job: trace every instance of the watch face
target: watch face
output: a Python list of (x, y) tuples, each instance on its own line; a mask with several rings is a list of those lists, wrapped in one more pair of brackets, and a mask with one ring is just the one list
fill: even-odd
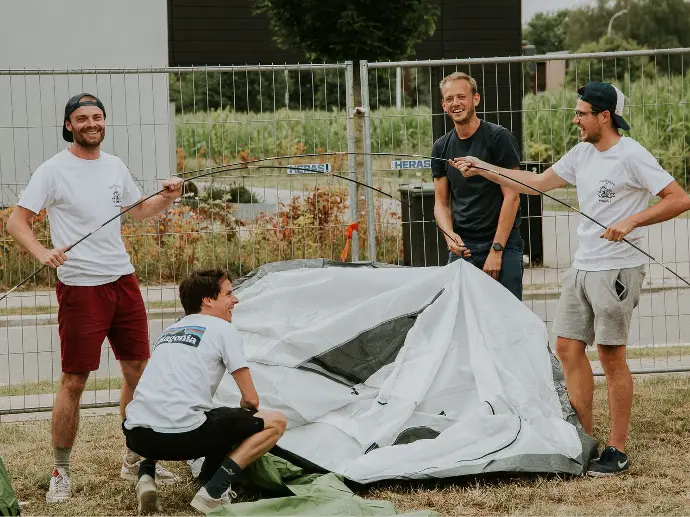
[(498, 243), (494, 243), (492, 247), (493, 247), (493, 249), (497, 251), (500, 251), (504, 248)]

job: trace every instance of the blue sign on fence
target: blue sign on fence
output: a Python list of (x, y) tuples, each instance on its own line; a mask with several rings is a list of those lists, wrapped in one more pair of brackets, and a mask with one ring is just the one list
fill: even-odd
[(431, 159), (412, 159), (410, 160), (391, 160), (391, 170), (414, 169), (431, 169)]
[(308, 174), (327, 173), (331, 171), (331, 163), (317, 163), (315, 164), (299, 164), (290, 166), (288, 170), (288, 174)]

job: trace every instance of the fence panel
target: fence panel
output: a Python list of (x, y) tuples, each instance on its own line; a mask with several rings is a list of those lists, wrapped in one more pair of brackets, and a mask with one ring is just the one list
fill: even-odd
[[(355, 177), (354, 156), (317, 154), (355, 149), (353, 117), (354, 97), (352, 63), (330, 64), (100, 70), (0, 70), (0, 209), (1, 228), (0, 283), (5, 291), (41, 267), (34, 258), (21, 251), (6, 231), (6, 221), (31, 175), (41, 163), (68, 146), (61, 136), (64, 106), (69, 97), (85, 91), (99, 96), (106, 108), (106, 136), (101, 148), (125, 161), (144, 196), (159, 190), (161, 180), (176, 174), (188, 178), (226, 164), (242, 164), (186, 184), (184, 198), (161, 215), (139, 222), (123, 217), (122, 236), (135, 266), (147, 307), (151, 340), (182, 313), (176, 293), (179, 282), (193, 268), (222, 265), (236, 278), (265, 263), (280, 260), (318, 257), (339, 260), (346, 244), (348, 226), (358, 218), (355, 186), (322, 172), (327, 170)], [(54, 270), (45, 270), (0, 304), (0, 414), (45, 410), (51, 407), (61, 374)], [(82, 402), (85, 407), (118, 404), (122, 372), (105, 340), (100, 369), (92, 374)], [(43, 212), (33, 223), (34, 232), (43, 244), (51, 248), (47, 221)], [(359, 259), (356, 232), (345, 260)], [(250, 166), (250, 162), (272, 156), (319, 155), (258, 162)], [(311, 171), (270, 168), (270, 166), (308, 166)]]
[[(455, 71), (466, 72), (477, 80), (481, 101), (476, 111), (479, 117), (502, 125), (511, 131), (522, 147), (522, 168), (542, 173), (579, 141), (573, 119), (578, 87), (592, 80), (609, 81), (617, 85), (627, 97), (624, 115), (632, 128), (628, 134), (648, 149), (684, 188), (688, 188), (688, 146), (690, 139), (687, 108), (688, 104), (690, 48), (667, 50), (423, 61), (362, 63), (362, 99), (367, 101), (367, 121), (372, 152), (399, 153), (399, 157), (373, 156), (369, 172), (375, 187), (412, 204), (415, 210), (376, 193), (368, 215), (375, 220), (376, 236), (370, 240), (370, 253), (379, 259), (407, 265), (446, 265), (447, 250), (443, 236), (433, 224), (433, 182), (428, 162), (413, 161), (402, 154), (431, 155), (433, 141), (454, 127), (442, 110), (439, 87), (440, 79)], [(690, 370), (690, 291), (687, 286), (650, 259), (642, 297), (634, 314), (629, 338), (628, 357), (631, 370), (642, 372)], [(521, 232), (525, 245), (524, 302), (551, 327), (564, 274), (569, 269), (577, 244), (578, 214), (545, 196), (521, 196)], [(686, 214), (674, 220), (645, 228), (643, 248), (683, 276), (690, 279), (690, 230)], [(573, 186), (549, 193), (558, 199), (578, 208), (578, 199)], [(602, 374), (595, 349), (590, 354), (596, 373)]]

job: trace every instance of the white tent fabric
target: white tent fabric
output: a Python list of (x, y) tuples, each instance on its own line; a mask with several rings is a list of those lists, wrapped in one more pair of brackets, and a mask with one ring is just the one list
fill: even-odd
[[(493, 471), (556, 471), (580, 474), (589, 456), (587, 436), (578, 431), (568, 403), (558, 393), (545, 323), (489, 276), (462, 260), (446, 266), (425, 268), (313, 267), (270, 273), (237, 289), (240, 302), (234, 310), (233, 321), (243, 337), (244, 347), (261, 400), (261, 407), (282, 410), (288, 417), (288, 429), (278, 446), (316, 465), (362, 484), (384, 479), (445, 477)], [(390, 359), (358, 382), (342, 371), (360, 368), (369, 347), (391, 353)], [(238, 406), (240, 396), (232, 377), (226, 374), (215, 396), (219, 405)], [(337, 369), (330, 368), (318, 359), (339, 350)], [(396, 348), (388, 343), (398, 332), (400, 345)], [(369, 368), (379, 358), (375, 353)]]

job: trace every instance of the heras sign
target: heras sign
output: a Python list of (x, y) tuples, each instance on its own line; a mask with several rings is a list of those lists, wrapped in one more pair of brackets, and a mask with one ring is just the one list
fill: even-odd
[(413, 159), (411, 160), (391, 160), (391, 170), (414, 169), (431, 169), (431, 159)]
[(315, 164), (299, 164), (290, 166), (288, 170), (288, 174), (306, 174), (327, 173), (331, 171), (331, 163), (317, 163)]

